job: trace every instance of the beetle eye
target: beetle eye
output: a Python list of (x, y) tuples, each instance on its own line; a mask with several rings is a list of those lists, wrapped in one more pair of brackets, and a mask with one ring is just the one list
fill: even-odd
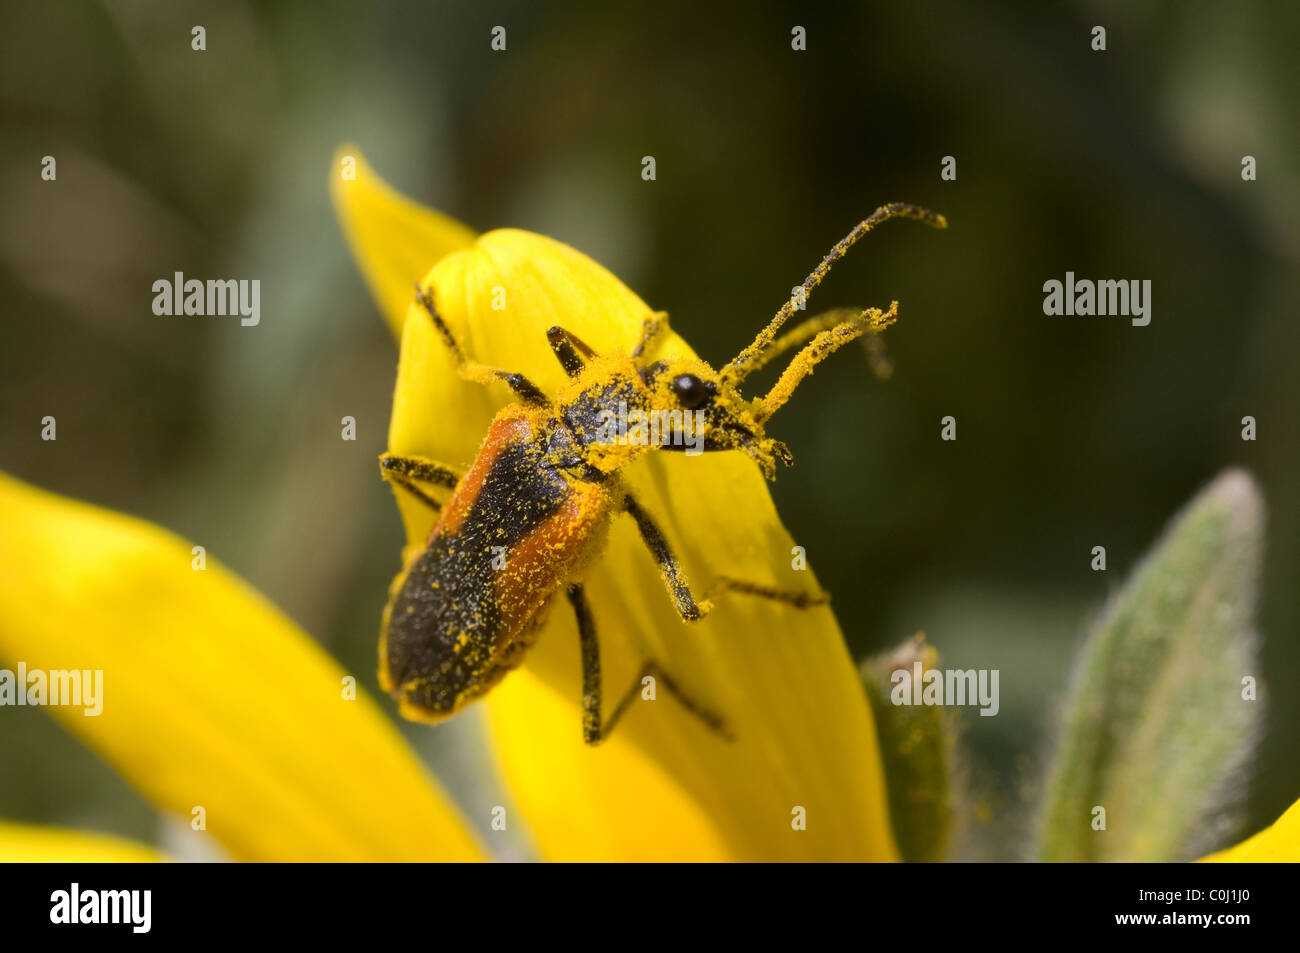
[(672, 389), (679, 402), (687, 409), (695, 409), (705, 402), (709, 396), (709, 388), (700, 378), (692, 374), (681, 374), (672, 381)]

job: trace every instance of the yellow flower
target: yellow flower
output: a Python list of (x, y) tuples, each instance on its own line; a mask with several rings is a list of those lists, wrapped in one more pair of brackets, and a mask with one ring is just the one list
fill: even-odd
[[(191, 546), (156, 527), (0, 477), (0, 657), (36, 669), (102, 669), (104, 712), (87, 718), (78, 707), (49, 710), (163, 810), (186, 821), (202, 816), (208, 832), (236, 859), (471, 859), (482, 855), (456, 812), (365, 694), (344, 698), (344, 672), (256, 592), (211, 560), (196, 570)], [(586, 747), (580, 732), (577, 640), (573, 619), (555, 610), (527, 662), (489, 696), (490, 725), (501, 770), (544, 858), (678, 859), (895, 858), (873, 725), (847, 649), (828, 608), (798, 611), (753, 598), (722, 596), (712, 617), (689, 629), (675, 616), (652, 561), (627, 521), (620, 521), (587, 581), (600, 632), (607, 692), (616, 698), (646, 658), (655, 657), (692, 694), (723, 713), (738, 740), (729, 745), (669, 701), (634, 707), (605, 746)], [(465, 349), (479, 360), (525, 372), (546, 389), (560, 383), (543, 331), (559, 322), (601, 350), (629, 347), (650, 310), (611, 275), (565, 245), (521, 232), (493, 232), (464, 247), (467, 231), (394, 195), (357, 156), (357, 179), (335, 182), (336, 200), (376, 296), (404, 335), (389, 448), (465, 464), (473, 457), (492, 414), (510, 395), (463, 383), (423, 319), (400, 321), (393, 308), (411, 299), (413, 261), (441, 261), (428, 277)], [(792, 541), (781, 527), (756, 466), (736, 453), (684, 461), (652, 459), (627, 467), (627, 480), (663, 526), (699, 592), (719, 573), (814, 592), (816, 580), (790, 568)], [(0, 857), (151, 857), (150, 850), (106, 839), (7, 824), (0, 828)], [(411, 546), (421, 542), (431, 523), (427, 510), (401, 499)], [(664, 354), (690, 355), (683, 341), (668, 334)], [(509, 302), (504, 312), (490, 307), (499, 287)]]
[[(208, 557), (201, 569), (191, 544), (143, 521), (64, 499), (0, 474), (0, 661), (32, 670), (102, 670), (102, 713), (52, 706), (48, 711), (167, 814), (201, 825), (233, 858), (251, 860), (472, 860), (485, 856), (459, 814), (377, 706), (310, 638), (246, 584)], [(577, 633), (566, 604), (556, 604), (523, 668), (510, 674), (485, 700), (496, 760), (542, 856), (547, 859), (896, 859), (874, 727), (860, 683), (832, 613), (723, 593), (710, 617), (691, 627), (680, 622), (630, 521), (619, 519), (585, 580), (599, 630), (608, 709), (646, 659), (655, 658), (693, 696), (724, 715), (736, 741), (717, 738), (669, 698), (635, 705), (610, 739), (597, 749), (581, 742)], [(354, 149), (344, 149), (332, 177), (339, 214), (384, 316), (403, 340), (389, 441), (390, 451), (467, 465), (508, 390), (466, 383), (412, 299), (416, 280), (435, 289), (445, 318), (467, 353), (483, 363), (522, 372), (552, 394), (563, 379), (543, 333), (558, 323), (603, 352), (631, 347), (651, 309), (609, 273), (566, 245), (516, 230), (480, 236), (397, 195), (376, 177)], [(663, 527), (698, 594), (721, 575), (806, 591), (818, 589), (812, 574), (791, 569), (792, 540), (779, 522), (758, 467), (739, 453), (690, 458), (658, 454), (635, 461), (623, 471), (631, 487)], [(160, 860), (154, 849), (100, 835), (0, 822), (0, 860)], [(1296, 855), (1300, 805), (1267, 831), (1209, 860), (1270, 859)], [(433, 514), (399, 492), (410, 553), (428, 534)], [(664, 357), (692, 355), (685, 341), (671, 334), (660, 344)]]
[(1293, 863), (1300, 859), (1300, 801), (1294, 804), (1273, 824), (1240, 844), (1202, 859), (1202, 862), (1234, 863), (1239, 862), (1284, 862)]
[[(607, 697), (617, 694), (646, 658), (658, 659), (696, 696), (726, 715), (739, 740), (728, 746), (669, 702), (629, 717), (600, 749), (581, 743), (577, 630), (564, 605), (556, 606), (523, 669), (509, 675), (486, 699), (498, 762), (545, 858), (895, 859), (874, 726), (834, 617), (828, 608), (798, 611), (761, 600), (725, 595), (707, 619), (686, 627), (671, 609), (652, 562), (627, 521), (616, 521), (608, 546), (585, 580), (599, 627)], [(493, 413), (513, 398), (503, 384), (491, 389), (459, 379), (451, 355), (413, 300), (412, 281), (434, 289), (443, 316), (466, 353), (483, 364), (523, 373), (552, 395), (565, 379), (545, 340), (546, 329), (559, 324), (601, 352), (630, 348), (652, 310), (612, 275), (580, 253), (555, 241), (513, 229), (473, 237), (438, 214), (400, 198), (347, 146), (339, 154), (358, 157), (357, 179), (335, 181), (335, 200), (353, 246), (376, 242), (358, 259), (389, 325), (401, 329), (402, 349), (389, 441), (389, 451), (463, 465), (472, 460)], [(697, 593), (717, 574), (754, 579), (787, 588), (817, 588), (811, 575), (790, 570), (791, 537), (782, 527), (756, 465), (738, 453), (690, 459), (659, 453), (637, 461), (624, 472), (634, 491), (663, 525)], [(1272, 828), (1211, 860), (1297, 856), (1300, 814), (1295, 807)], [(434, 518), (426, 507), (398, 492), (410, 550), (423, 544)], [(694, 356), (680, 336), (668, 336), (663, 356)], [(789, 821), (795, 808), (807, 810), (807, 831), (794, 831)], [(438, 260), (429, 273), (419, 276), (414, 263)], [(412, 236), (422, 236), (423, 248), (399, 247)]]
[[(358, 150), (346, 148), (339, 150), (330, 180), (331, 194), (349, 246), (394, 336), (399, 337), (415, 282), (421, 278), (432, 264), (451, 252), (470, 245), (476, 237), (472, 231), (454, 220), (421, 206), (394, 191), (375, 175)], [(363, 189), (351, 187), (353, 182), (364, 183), (364, 201), (359, 201)]]
[(14, 861), (40, 863), (75, 861), (79, 862), (108, 863), (153, 862), (165, 859), (153, 849), (127, 840), (80, 831), (22, 825), (0, 821), (0, 861)]
[[(693, 696), (724, 715), (737, 740), (727, 744), (667, 698), (635, 707), (605, 744), (593, 750), (581, 740), (579, 640), (568, 605), (558, 599), (523, 668), (508, 675), (486, 698), (497, 760), (543, 856), (549, 859), (646, 858), (671, 859), (895, 859), (874, 727), (863, 691), (833, 613), (826, 607), (799, 610), (753, 597), (722, 595), (708, 618), (688, 627), (677, 617), (651, 558), (628, 519), (616, 518), (605, 551), (584, 578), (600, 635), (607, 711), (648, 659), (656, 659)], [(547, 329), (560, 324), (600, 352), (631, 349), (652, 309), (587, 256), (553, 240), (516, 230), (494, 231), (442, 259), (425, 275), (412, 275), (408, 264), (423, 256), (401, 244), (416, 235), (436, 233), (441, 219), (381, 228), (395, 207), (390, 189), (361, 162), (355, 181), (338, 176), (334, 187), (341, 218), (358, 246), (365, 236), (377, 244), (360, 260), (382, 309), (400, 301), (400, 313), (386, 312), (388, 323), (404, 327), (388, 450), (464, 467), (473, 459), (495, 411), (513, 399), (507, 388), (465, 382), (423, 311), (414, 305), (413, 281), (433, 287), (441, 312), (465, 352), (480, 363), (524, 374), (552, 395), (565, 378), (544, 337)], [(818, 591), (813, 574), (791, 569), (793, 541), (779, 521), (758, 466), (738, 452), (694, 457), (655, 453), (622, 471), (637, 497), (662, 526), (697, 594), (707, 591), (718, 575), (743, 578), (791, 590)], [(409, 547), (422, 545), (434, 520), (429, 510), (399, 491)], [(668, 334), (661, 348), (665, 356), (693, 355), (682, 338)], [(433, 263), (445, 248), (435, 240), (423, 257)], [(373, 261), (404, 263), (400, 269), (370, 267)]]
[[(243, 860), (354, 860), (477, 859), (483, 856), (454, 808), (424, 771), (393, 725), (363, 692), (345, 698), (345, 672), (285, 616), (208, 556), (205, 569), (196, 569), (191, 545), (145, 522), (59, 497), (0, 474), (0, 657), (11, 671), (100, 670), (103, 674), (98, 716), (67, 706), (46, 709), (158, 807), (189, 825), (199, 821), (232, 858)], [(97, 837), (0, 824), (0, 859), (146, 859), (152, 852)]]

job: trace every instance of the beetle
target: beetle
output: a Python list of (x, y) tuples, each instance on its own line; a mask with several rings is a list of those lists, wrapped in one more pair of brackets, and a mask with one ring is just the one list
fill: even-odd
[[(751, 457), (770, 481), (779, 462), (788, 466), (793, 459), (786, 445), (765, 435), (765, 424), (820, 361), (853, 339), (883, 330), (897, 318), (897, 301), (887, 310), (835, 311), (805, 321), (778, 339), (778, 331), (852, 244), (882, 221), (902, 217), (946, 228), (943, 216), (899, 202), (881, 207), (836, 244), (750, 345), (718, 371), (696, 358), (647, 359), (651, 346), (666, 330), (666, 314), (646, 318), (638, 343), (628, 352), (599, 354), (561, 326), (547, 330), (548, 343), (568, 379), (552, 399), (522, 374), (482, 365), (466, 356), (439, 312), (432, 290), (416, 285), (416, 297), (465, 379), (482, 383), (505, 382), (518, 398), (497, 413), (473, 462), (465, 472), (430, 459), (384, 453), (380, 458), (381, 476), (438, 512), (425, 545), (411, 553), (391, 586), (381, 622), (379, 679), (407, 719), (435, 722), (450, 717), (492, 689), (523, 657), (535, 640), (547, 605), (563, 590), (575, 613), (581, 648), (583, 738), (592, 745), (607, 737), (635, 698), (643, 678), (652, 674), (689, 711), (722, 736), (732, 737), (722, 717), (687, 696), (656, 660), (649, 661), (604, 721), (597, 629), (580, 580), (583, 569), (600, 550), (612, 514), (628, 513), (657, 565), (678, 614), (685, 623), (703, 618), (713, 604), (696, 599), (662, 530), (619, 478), (619, 469), (649, 450), (739, 451)], [(790, 592), (723, 576), (717, 587), (804, 607), (826, 602), (825, 593)], [(765, 397), (746, 400), (738, 389), (745, 377), (779, 355), (802, 345)], [(636, 440), (610, 422), (631, 415), (663, 422), (665, 426), (635, 429)], [(451, 491), (442, 501), (425, 492), (421, 483)]]

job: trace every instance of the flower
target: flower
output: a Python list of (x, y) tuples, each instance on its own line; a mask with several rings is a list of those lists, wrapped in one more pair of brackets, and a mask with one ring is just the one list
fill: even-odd
[[(49, 711), (163, 811), (203, 825), (235, 860), (472, 860), (487, 853), (383, 712), (315, 642), (244, 582), (210, 558), (200, 569), (192, 545), (144, 521), (65, 499), (0, 474), (0, 660), (39, 669), (101, 669), (104, 673), (103, 713), (56, 707)], [(709, 617), (689, 627), (675, 615), (654, 564), (628, 520), (616, 519), (604, 551), (584, 577), (600, 637), (607, 713), (644, 661), (654, 658), (693, 696), (723, 714), (736, 740), (718, 738), (668, 697), (635, 705), (609, 740), (595, 749), (582, 743), (577, 633), (567, 606), (558, 599), (523, 667), (509, 675), (485, 700), (495, 759), (543, 859), (896, 859), (875, 728), (857, 673), (830, 608), (794, 609), (768, 600), (723, 594)], [(467, 383), (413, 299), (416, 281), (434, 290), (444, 317), (465, 351), (479, 362), (523, 373), (551, 394), (563, 380), (544, 333), (558, 323), (601, 351), (631, 348), (651, 310), (616, 278), (580, 253), (551, 239), (511, 229), (479, 235), (398, 195), (377, 177), (354, 148), (338, 155), (331, 185), (343, 227), (382, 313), (402, 341), (388, 450), (464, 466), (473, 458), (493, 413), (513, 398), (504, 387)], [(815, 578), (791, 567), (793, 540), (782, 527), (756, 464), (739, 453), (699, 456), (652, 454), (631, 463), (622, 474), (671, 541), (697, 594), (706, 594), (719, 575), (816, 592)], [(160, 860), (152, 848), (100, 835), (0, 822), (0, 859)], [(1297, 855), (1300, 803), (1264, 832), (1207, 860), (1280, 859)], [(401, 491), (397, 495), (410, 553), (427, 535), (434, 516)], [(684, 340), (670, 333), (657, 345), (665, 358), (693, 355)]]
[[(191, 545), (143, 521), (63, 498), (0, 474), (0, 659), (35, 670), (103, 670), (102, 713), (88, 717), (79, 706), (46, 709), (159, 808), (190, 823), (199, 820), (232, 858), (243, 860), (349, 860), (476, 859), (483, 856), (454, 806), (433, 782), (391, 722), (363, 691), (347, 699), (345, 673), (318, 645), (254, 590), (209, 557), (198, 571)], [(0, 825), (0, 857), (103, 858), (114, 849), (104, 840)]]
[(1239, 862), (1295, 862), (1300, 856), (1300, 801), (1297, 801), (1272, 825), (1237, 845), (1203, 858), (1202, 862), (1234, 863)]
[[(724, 715), (737, 740), (732, 744), (711, 733), (667, 696), (630, 712), (607, 742), (593, 749), (581, 740), (579, 640), (568, 606), (558, 600), (525, 663), (490, 693), (485, 702), (498, 763), (543, 857), (550, 859), (895, 859), (875, 732), (866, 699), (834, 616), (827, 606), (799, 610), (755, 597), (723, 595), (710, 616), (689, 626), (681, 622), (630, 519), (615, 518), (607, 545), (584, 579), (600, 636), (607, 712), (648, 659), (655, 659), (693, 696)], [(465, 353), (481, 363), (524, 374), (551, 395), (565, 378), (544, 333), (559, 324), (600, 352), (632, 348), (652, 310), (610, 273), (567, 245), (523, 231), (497, 230), (442, 258), (425, 274), (411, 272), (409, 262), (436, 259), (458, 235), (447, 236), (443, 217), (400, 203), (350, 146), (341, 149), (337, 169), (356, 156), (356, 179), (334, 178), (334, 197), (353, 246), (374, 243), (360, 262), (375, 292), (390, 325), (404, 329), (388, 450), (464, 466), (473, 459), (494, 412), (514, 398), (505, 386), (488, 388), (459, 378), (452, 356), (414, 300), (413, 282), (433, 288), (442, 314)], [(698, 595), (722, 575), (803, 591), (818, 591), (813, 574), (792, 569), (793, 541), (778, 519), (759, 468), (740, 453), (699, 456), (652, 454), (621, 472), (663, 529)], [(399, 491), (409, 547), (421, 545), (434, 521), (429, 510)], [(684, 340), (670, 332), (659, 346), (663, 355), (692, 355)], [(427, 236), (431, 249), (423, 255), (404, 245), (414, 236)]]
[[(236, 859), (466, 859), (482, 856), (460, 817), (364, 691), (342, 699), (343, 671), (273, 606), (213, 560), (196, 572), (189, 544), (145, 522), (58, 497), (6, 477), (0, 479), (0, 508), (7, 526), (0, 548), (0, 657), (48, 668), (103, 668), (106, 698), (101, 717), (55, 707), (53, 714), (163, 810), (189, 819), (202, 807), (209, 831)], [(577, 636), (573, 620), (557, 605), (522, 669), (510, 674), (486, 701), (497, 761), (544, 859), (895, 859), (871, 714), (834, 616), (825, 606), (800, 611), (758, 598), (722, 595), (712, 616), (689, 628), (676, 616), (652, 561), (628, 520), (619, 519), (586, 582), (602, 645), (607, 711), (647, 658), (655, 658), (687, 691), (724, 714), (737, 741), (723, 741), (666, 697), (632, 709), (605, 745), (583, 745), (580, 728)], [(543, 332), (560, 323), (600, 350), (631, 347), (650, 309), (606, 270), (561, 243), (519, 231), (492, 232), (473, 241), (464, 227), (402, 199), (376, 177), (354, 149), (356, 178), (333, 180), (340, 218), (389, 325), (403, 330), (389, 450), (464, 464), (472, 459), (492, 415), (511, 395), (463, 382), (421, 313), (409, 308), (417, 278), (436, 289), (447, 320), (467, 352), (480, 361), (520, 371), (551, 391), (562, 379)], [(670, 459), (661, 454), (627, 467), (625, 477), (665, 531), (699, 594), (720, 574), (817, 592), (813, 574), (791, 569), (792, 540), (782, 527), (755, 464), (737, 453)], [(98, 857), (114, 845), (5, 825), (0, 848)], [(418, 545), (430, 527), (431, 513), (399, 495), (410, 546)], [(683, 340), (669, 333), (659, 346), (664, 354), (690, 355)], [(491, 307), (504, 288), (506, 309)]]
[(80, 831), (17, 824), (0, 821), (0, 861), (17, 861), (37, 863), (74, 861), (100, 863), (156, 862), (165, 858), (152, 848), (122, 839)]

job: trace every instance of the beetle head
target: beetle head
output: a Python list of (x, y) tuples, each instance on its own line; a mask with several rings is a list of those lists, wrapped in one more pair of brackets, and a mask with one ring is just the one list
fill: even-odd
[(734, 384), (704, 361), (693, 358), (677, 358), (652, 362), (639, 368), (639, 374), (649, 392), (647, 404), (650, 410), (671, 422), (666, 431), (661, 427), (659, 448), (667, 450), (704, 452), (738, 450), (754, 458), (768, 479), (774, 478), (776, 461), (789, 465), (793, 459), (784, 443), (765, 436), (762, 402), (745, 398)]
[[(564, 416), (582, 463), (612, 473), (648, 448), (691, 452), (739, 450), (754, 458), (768, 479), (774, 478), (776, 462), (792, 463), (789, 448), (765, 434), (765, 424), (820, 362), (840, 347), (864, 335), (878, 333), (896, 320), (898, 303), (894, 301), (887, 311), (838, 309), (807, 320), (778, 338), (778, 332), (852, 245), (875, 226), (892, 218), (911, 218), (945, 229), (944, 217), (912, 205), (897, 203), (881, 207), (837, 243), (750, 345), (718, 371), (695, 357), (673, 357), (651, 360), (645, 356), (666, 327), (666, 315), (656, 314), (646, 319), (641, 339), (630, 354), (601, 356), (558, 326), (551, 329), (547, 336), (571, 380), (559, 397)], [(797, 352), (769, 391), (762, 398), (745, 398), (739, 388), (747, 375), (795, 347)]]

